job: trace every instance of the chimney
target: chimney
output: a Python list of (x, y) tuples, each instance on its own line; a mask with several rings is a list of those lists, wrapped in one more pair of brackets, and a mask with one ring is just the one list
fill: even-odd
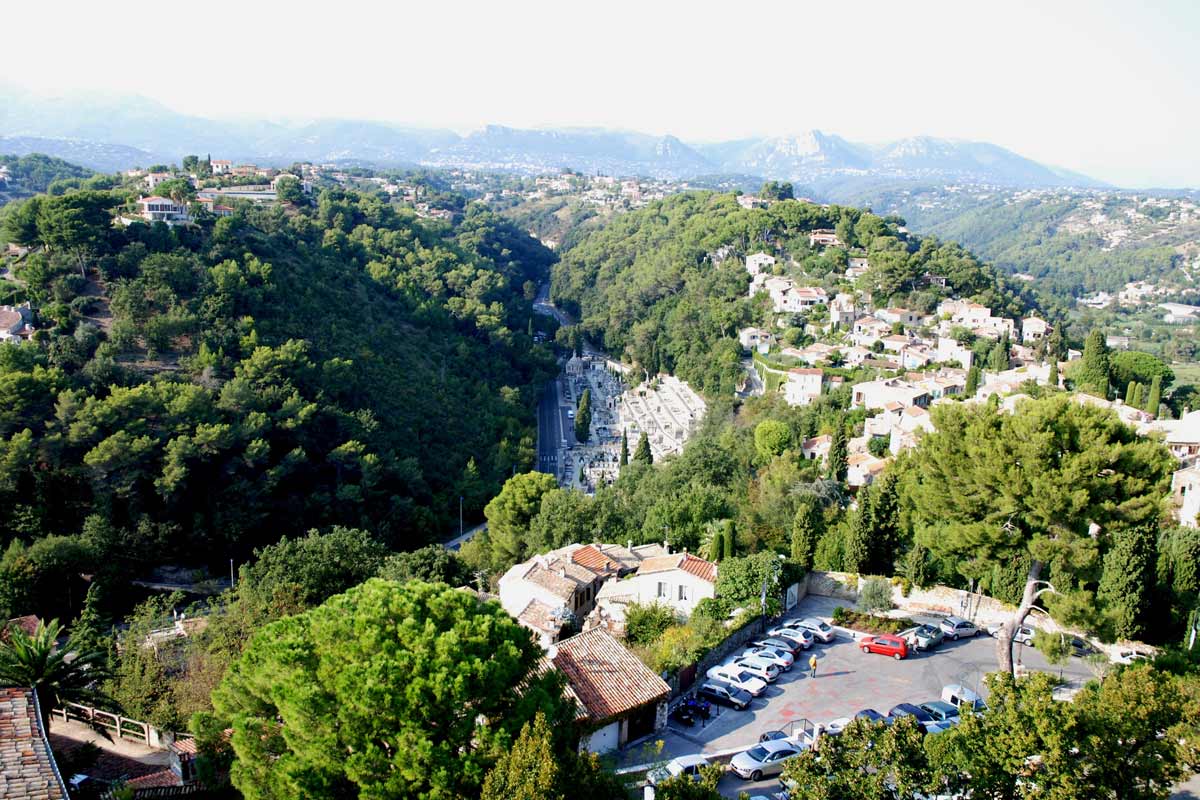
[(633, 548), (633, 541), (630, 539), (631, 540), (627, 540), (627, 547), (631, 552)]

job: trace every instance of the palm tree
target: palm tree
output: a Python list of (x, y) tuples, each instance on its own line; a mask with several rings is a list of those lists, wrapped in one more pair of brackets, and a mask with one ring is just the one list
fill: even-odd
[(49, 731), (50, 713), (68, 701), (91, 705), (106, 704), (111, 702), (96, 686), (108, 676), (104, 663), (105, 654), (101, 652), (75, 653), (73, 637), (61, 648), (56, 645), (64, 627), (55, 618), (47, 624), (40, 620), (32, 635), (13, 625), (7, 630), (5, 640), (0, 640), (0, 686), (30, 687), (37, 691), (44, 730)]

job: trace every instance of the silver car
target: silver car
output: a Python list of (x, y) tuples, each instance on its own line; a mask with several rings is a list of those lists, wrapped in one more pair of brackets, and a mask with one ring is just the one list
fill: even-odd
[(806, 629), (781, 627), (769, 631), (768, 635), (775, 638), (784, 639), (794, 642), (801, 648), (806, 650), (811, 648), (814, 642), (814, 636), (812, 632)]
[(784, 627), (806, 630), (810, 631), (814, 637), (824, 643), (832, 642), (836, 636), (834, 628), (827, 623), (815, 617), (809, 617), (797, 620), (790, 620), (784, 624)]
[(794, 663), (794, 658), (790, 651), (780, 649), (766, 646), (756, 645), (742, 653), (741, 658), (747, 658), (756, 657), (774, 664), (782, 670), (786, 671), (790, 670)]
[(761, 743), (735, 756), (730, 762), (730, 770), (742, 778), (754, 781), (760, 780), (765, 776), (780, 774), (787, 760), (800, 754), (803, 749), (800, 745), (787, 739), (780, 739)]

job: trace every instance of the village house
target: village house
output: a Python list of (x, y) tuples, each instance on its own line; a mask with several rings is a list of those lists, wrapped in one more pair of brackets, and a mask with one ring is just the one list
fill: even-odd
[(866, 307), (858, 302), (853, 294), (842, 292), (837, 295), (829, 305), (830, 324), (836, 328), (852, 326), (854, 322), (866, 312)]
[(1130, 337), (1123, 335), (1114, 335), (1110, 334), (1106, 336), (1106, 346), (1111, 349), (1118, 350), (1128, 350), (1131, 343)]
[(957, 362), (963, 370), (969, 370), (972, 364), (974, 355), (970, 348), (960, 344), (953, 338), (945, 337), (938, 337), (935, 358), (938, 363), (949, 364)]
[(820, 368), (793, 368), (788, 371), (787, 379), (783, 387), (785, 399), (788, 404), (794, 406), (804, 406), (810, 404), (821, 395), (823, 372)]
[(1176, 508), (1176, 516), (1180, 525), (1193, 528), (1200, 527), (1200, 463), (1177, 471), (1172, 476), (1172, 490), (1173, 498)]
[(577, 706), (577, 720), (593, 730), (580, 741), (580, 752), (606, 753), (664, 729), (667, 723), (667, 703), (671, 690), (667, 684), (605, 630), (596, 628), (561, 641), (547, 655), (546, 664), (561, 672), (566, 680), (566, 690)]
[(1185, 413), (1179, 420), (1157, 420), (1147, 426), (1143, 433), (1162, 432), (1165, 447), (1177, 458), (1182, 467), (1200, 463), (1200, 410)]
[(882, 338), (891, 334), (891, 325), (872, 316), (862, 316), (853, 323), (851, 338), (855, 343), (868, 348)]
[(1022, 319), (1021, 323), (1022, 341), (1027, 342), (1036, 341), (1043, 338), (1048, 335), (1051, 330), (1051, 326), (1045, 321), (1037, 317), (1030, 317)]
[(927, 365), (936, 360), (936, 353), (923, 343), (908, 344), (899, 351), (901, 366), (905, 369), (918, 369)]
[(174, 176), (169, 172), (149, 172), (143, 180), (147, 189), (152, 190), (161, 183), (171, 180)]
[(825, 247), (830, 246), (841, 247), (843, 243), (838, 238), (835, 231), (830, 229), (816, 229), (810, 232), (809, 241), (810, 247)]
[(33, 314), (30, 304), (27, 302), (17, 306), (6, 305), (0, 306), (0, 341), (5, 341), (28, 337), (33, 331)]
[(750, 327), (740, 330), (738, 336), (740, 345), (744, 350), (757, 352), (765, 355), (775, 343), (775, 338), (773, 334), (762, 329)]
[(881, 340), (885, 351), (898, 354), (913, 344), (914, 340), (907, 336), (900, 334), (893, 334), (882, 337)]
[(210, 160), (211, 173), (215, 176), (220, 175), (230, 174), (233, 168), (232, 162), (228, 160)]
[(911, 406), (928, 407), (932, 398), (926, 389), (913, 385), (899, 378), (889, 378), (855, 384), (852, 388), (852, 407), (864, 407), (869, 410), (886, 408), (890, 403), (895, 403), (902, 407)]
[(1158, 306), (1166, 311), (1163, 317), (1163, 321), (1169, 324), (1187, 324), (1200, 322), (1200, 306), (1188, 305), (1177, 303), (1163, 303)]
[(828, 434), (824, 434), (805, 440), (801, 446), (801, 452), (804, 458), (810, 460), (818, 459), (824, 461), (830, 450), (832, 442), (832, 437)]
[(768, 205), (753, 195), (739, 194), (736, 198), (738, 205), (744, 209), (751, 209), (765, 207)]
[(874, 316), (879, 319), (892, 324), (900, 323), (907, 327), (915, 327), (920, 326), (923, 318), (922, 314), (908, 309), (893, 307), (891, 308), (879, 309), (874, 312)]
[(847, 279), (853, 280), (867, 273), (869, 269), (869, 261), (867, 257), (854, 256), (850, 256), (845, 274)]
[(668, 553), (644, 559), (633, 574), (620, 580), (610, 581), (604, 585), (597, 600), (597, 612), (588, 625), (598, 623), (618, 633), (624, 633), (625, 610), (632, 604), (660, 604), (671, 608), (680, 619), (687, 619), (701, 599), (714, 597), (718, 565), (684, 552), (672, 554)]
[(849, 456), (847, 460), (847, 475), (846, 480), (849, 487), (857, 489), (868, 486), (880, 475), (887, 466), (888, 460), (876, 457), (866, 452), (860, 452)]
[(757, 252), (746, 257), (745, 262), (745, 268), (752, 277), (764, 272), (769, 272), (772, 267), (776, 264), (776, 259), (772, 256), (763, 252)]
[(836, 354), (840, 353), (841, 348), (823, 343), (817, 342), (800, 349), (788, 348), (787, 353), (811, 365), (827, 362)]
[(169, 225), (184, 224), (190, 221), (186, 206), (178, 203), (168, 198), (158, 196), (142, 197), (137, 202), (139, 209), (138, 213), (141, 218), (150, 222), (160, 221)]

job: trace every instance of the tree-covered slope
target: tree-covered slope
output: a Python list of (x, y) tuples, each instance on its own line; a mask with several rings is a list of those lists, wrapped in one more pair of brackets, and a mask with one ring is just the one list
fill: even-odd
[(469, 513), (483, 506), (503, 477), (532, 464), (534, 387), (554, 370), (551, 354), (529, 338), (530, 298), (554, 256), (530, 237), (482, 209), (472, 208), (456, 224), (422, 222), (371, 197), (327, 192), (312, 206), (241, 207), (233, 216), (186, 227), (110, 224), (111, 211), (128, 203), (129, 195), (115, 191), (35, 197), (8, 213), (5, 234), (38, 248), (13, 267), (40, 316), (41, 329), (30, 343), (0, 345), (0, 543), (33, 543), (51, 534), (73, 535), (104, 565), (182, 560), (219, 562), (287, 535), (339, 523), (368, 529), (395, 548), (413, 548), (450, 530), (462, 495)]
[[(845, 279), (847, 248), (810, 248), (809, 233), (815, 229), (834, 229), (849, 248), (869, 257), (872, 270), (858, 281), (858, 287), (871, 291), (877, 302), (893, 299), (930, 311), (942, 296), (968, 296), (1004, 314), (1019, 314), (1032, 301), (960, 246), (908, 235), (897, 227), (897, 221), (852, 208), (783, 200), (763, 209), (741, 209), (732, 194), (689, 192), (667, 198), (632, 213), (617, 216), (601, 229), (586, 235), (567, 249), (553, 271), (552, 292), (555, 300), (578, 314), (586, 331), (652, 373), (669, 370), (711, 394), (727, 394), (734, 388), (738, 360), (737, 329), (756, 320), (757, 306), (746, 297), (750, 278), (738, 257), (715, 260), (709, 256), (726, 246), (735, 257), (761, 251), (775, 254), (781, 270), (832, 290), (852, 287)], [(928, 285), (927, 274), (946, 278), (946, 287)]]
[(46, 191), (57, 180), (86, 178), (92, 175), (92, 171), (64, 160), (36, 153), (23, 156), (0, 154), (0, 206), (6, 202)]

